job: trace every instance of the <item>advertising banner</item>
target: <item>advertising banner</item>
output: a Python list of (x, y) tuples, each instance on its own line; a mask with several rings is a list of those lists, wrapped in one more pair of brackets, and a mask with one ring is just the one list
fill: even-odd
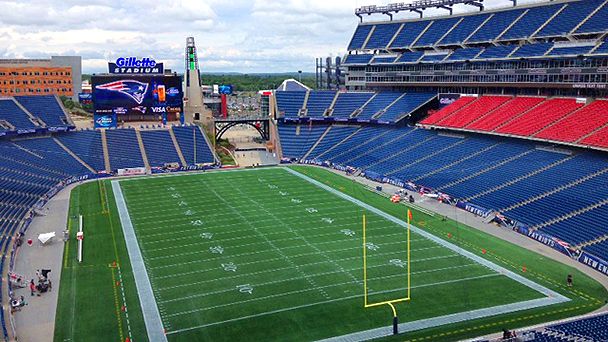
[(93, 92), (93, 99), (94, 109), (96, 114), (107, 114), (112, 112), (113, 108), (122, 107), (128, 109), (124, 114), (142, 116), (140, 115), (161, 116), (168, 113), (183, 113), (183, 103), (182, 80), (181, 76), (175, 75), (133, 75), (125, 76), (113, 75), (111, 76), (103, 75), (92, 76)]

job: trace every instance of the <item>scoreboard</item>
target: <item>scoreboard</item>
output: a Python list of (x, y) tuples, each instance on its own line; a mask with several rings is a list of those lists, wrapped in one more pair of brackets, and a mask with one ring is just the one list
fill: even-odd
[(182, 77), (174, 74), (166, 75), (111, 75), (92, 75), (92, 97), (95, 115), (95, 121), (96, 127), (116, 127), (116, 120), (124, 121), (141, 120), (154, 120), (161, 115), (165, 121), (167, 116), (173, 117), (183, 114), (183, 102)]

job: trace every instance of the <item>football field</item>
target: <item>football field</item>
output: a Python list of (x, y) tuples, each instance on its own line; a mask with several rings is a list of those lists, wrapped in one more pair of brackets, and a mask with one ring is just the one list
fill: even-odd
[[(148, 334), (169, 340), (207, 339), (212, 340), (258, 339), (273, 340), (315, 340), (355, 333), (356, 338), (370, 338), (390, 334), (391, 313), (387, 306), (364, 309), (362, 217), (367, 216), (367, 282), (370, 303), (406, 297), (407, 291), (406, 212), (403, 205), (403, 217), (391, 216), (295, 171), (283, 167), (111, 181)], [(411, 228), (411, 300), (396, 305), (403, 331), (416, 330), (564, 302), (567, 298), (416, 227)]]

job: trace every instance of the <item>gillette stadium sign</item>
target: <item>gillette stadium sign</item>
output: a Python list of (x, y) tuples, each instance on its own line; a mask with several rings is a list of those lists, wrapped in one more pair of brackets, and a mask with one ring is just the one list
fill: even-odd
[(163, 63), (157, 63), (154, 59), (146, 57), (140, 59), (136, 57), (119, 57), (114, 63), (110, 62), (108, 63), (109, 67), (109, 72), (113, 74), (161, 74), (164, 72)]

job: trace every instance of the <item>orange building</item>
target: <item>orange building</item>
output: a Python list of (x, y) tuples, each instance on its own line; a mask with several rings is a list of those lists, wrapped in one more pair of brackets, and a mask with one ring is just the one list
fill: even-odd
[(0, 97), (5, 96), (36, 95), (63, 95), (76, 98), (81, 89), (81, 57), (65, 57), (61, 56), (48, 59), (0, 59)]

